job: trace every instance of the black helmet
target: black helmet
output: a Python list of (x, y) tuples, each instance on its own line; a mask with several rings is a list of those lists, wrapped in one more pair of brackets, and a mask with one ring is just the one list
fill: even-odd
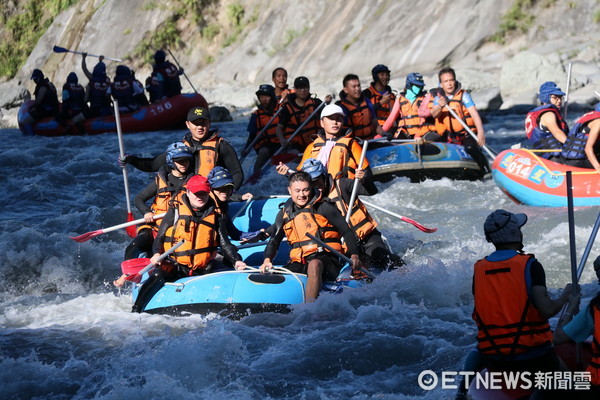
[(275, 96), (275, 89), (272, 85), (266, 84), (262, 84), (256, 92), (256, 96), (265, 95), (267, 95), (273, 97)]
[(154, 59), (157, 64), (161, 64), (165, 62), (166, 58), (166, 53), (162, 50), (157, 50), (154, 55)]
[(392, 72), (388, 69), (388, 67), (382, 64), (379, 64), (372, 68), (372, 75), (374, 82), (377, 82), (378, 80), (378, 74), (382, 72), (386, 72), (388, 73)]

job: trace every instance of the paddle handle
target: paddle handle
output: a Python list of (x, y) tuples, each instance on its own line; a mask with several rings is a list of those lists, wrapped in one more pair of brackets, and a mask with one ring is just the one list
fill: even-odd
[(569, 93), (571, 77), (572, 68), (572, 64), (571, 61), (568, 65), (567, 76), (566, 89), (563, 108), (563, 117), (566, 121), (567, 115), (568, 104), (569, 98)]
[[(446, 108), (450, 113), (463, 127), (475, 140), (477, 140), (477, 136), (470, 128), (456, 113), (447, 103), (445, 106)], [(482, 146), (482, 147), (491, 158), (493, 160), (494, 160), (497, 154), (491, 150), (490, 149), (487, 145)]]
[[(329, 250), (333, 254), (341, 259), (350, 265), (354, 264), (351, 259), (318, 238), (310, 233), (305, 234), (310, 238), (316, 242), (321, 246)], [(370, 278), (374, 279), (375, 277), (371, 272), (364, 268), (361, 268), (361, 271)]]
[[(185, 72), (184, 70), (183, 74), (189, 84), (196, 94), (198, 94), (198, 92)], [(182, 69), (181, 65), (179, 64), (177, 60), (169, 48), (168, 51), (170, 55), (177, 65), (180, 70)]]
[[(185, 240), (183, 240), (177, 243), (172, 247), (161, 255), (157, 260), (157, 262), (161, 262), (163, 260), (172, 253), (185, 243)], [(147, 272), (151, 269), (157, 264), (154, 263), (150, 263), (145, 267), (139, 272), (138, 271), (138, 275), (142, 276), (143, 274)]]
[(240, 164), (243, 162), (254, 145), (259, 141), (266, 130), (272, 123), (279, 114), (283, 109), (282, 105), (262, 129), (256, 136), (252, 142), (242, 150), (243, 155), (240, 159)]
[(232, 223), (239, 215), (243, 214), (242, 213), (248, 206), (252, 200), (252, 197), (248, 199), (245, 202), (231, 219)]
[[(136, 220), (127, 222), (107, 228), (100, 230), (103, 232), (101, 233), (106, 233), (110, 232), (131, 226), (132, 226), (146, 222), (145, 221), (144, 217)], [(167, 213), (163, 213), (159, 214), (153, 215), (153, 220), (155, 220), (163, 218), (166, 214)]]
[[(81, 55), (85, 54), (83, 52), (71, 50), (61, 47), (57, 46), (53, 46), (53, 51), (59, 53), (67, 52), (75, 54)], [(111, 61), (122, 62), (122, 59), (113, 58), (109, 57), (101, 56), (105, 59)], [(102, 57), (99, 55), (91, 54), (86, 52), (86, 56), (89, 56), (98, 58)]]
[(389, 215), (397, 218), (414, 226), (418, 229), (424, 232), (429, 233), (437, 232), (437, 228), (428, 228), (410, 218), (403, 216), (376, 205), (372, 203), (362, 199), (361, 200), (364, 204), (368, 206), (376, 209)]
[[(123, 134), (122, 134), (120, 114), (118, 103), (117, 99), (113, 99), (113, 104), (118, 138), (119, 148), (121, 158), (124, 158), (125, 153), (124, 152)], [(129, 190), (128, 177), (125, 165), (122, 169), (124, 184), (126, 199), (127, 210), (128, 214), (131, 214), (130, 194)]]
[[(346, 223), (349, 223), (352, 213), (352, 209), (354, 208), (354, 204), (356, 200), (358, 188), (359, 180), (357, 177), (355, 177), (347, 212), (346, 217)], [(365, 158), (368, 147), (369, 141), (365, 140), (363, 144), (362, 150), (359, 162), (357, 169), (361, 169)]]

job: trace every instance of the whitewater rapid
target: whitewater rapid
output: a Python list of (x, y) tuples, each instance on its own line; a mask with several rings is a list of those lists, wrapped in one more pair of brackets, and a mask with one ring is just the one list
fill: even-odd
[[(497, 207), (530, 215), (524, 230), (526, 251), (536, 254), (546, 269), (548, 286), (553, 296), (570, 280), (567, 210), (516, 206), (490, 180), (474, 182), (428, 181), (417, 185), (400, 178), (379, 186), (381, 192), (370, 201), (439, 230), (429, 235), (377, 211), (372, 212), (393, 249), (407, 260), (406, 269), (384, 273), (365, 289), (322, 295), (315, 304), (296, 306), (290, 314), (257, 314), (236, 322), (213, 315), (180, 318), (132, 313), (129, 289), (118, 290), (109, 283), (120, 275), (119, 266), (128, 238), (123, 231), (109, 233), (79, 244), (67, 237), (125, 222), (126, 213), (122, 173), (117, 165), (118, 145), (116, 134), (81, 137), (26, 137), (16, 130), (3, 130), (0, 146), (0, 179), (4, 188), (0, 217), (0, 398), (5, 399), (246, 399), (429, 399), (452, 398), (455, 393), (439, 388), (425, 392), (416, 382), (421, 370), (460, 371), (466, 354), (473, 348), (476, 331), (472, 316), (471, 276), (474, 262), (494, 249), (483, 237), (482, 222)], [(523, 114), (487, 114), (488, 144), (497, 152), (523, 140)], [(162, 153), (170, 143), (182, 138), (184, 131), (125, 134), (125, 151), (146, 157)], [(599, 209), (592, 207), (575, 209), (577, 243), (580, 255), (590, 234)], [(238, 151), (245, 142), (247, 117), (216, 125)], [(272, 171), (256, 185), (243, 188), (255, 194), (284, 193), (285, 180)], [(129, 176), (132, 199), (154, 176), (129, 167)], [(589, 299), (597, 289), (591, 267), (583, 273), (584, 298)], [(251, 155), (244, 165), (247, 172), (253, 162)], [(590, 261), (599, 254), (593, 247)]]

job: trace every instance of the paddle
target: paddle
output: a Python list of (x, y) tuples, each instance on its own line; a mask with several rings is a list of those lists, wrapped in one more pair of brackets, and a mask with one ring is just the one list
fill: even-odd
[[(121, 127), (121, 123), (118, 102), (115, 98), (113, 101), (116, 125), (121, 159), (125, 157), (123, 140)], [(133, 215), (131, 210), (130, 197), (128, 182), (128, 178), (127, 174), (126, 165), (122, 167), (126, 199), (127, 211), (127, 221), (129, 222), (133, 221)], [(136, 231), (135, 226), (131, 225), (126, 228), (127, 234), (132, 238), (136, 236)]]
[[(84, 53), (82, 52), (71, 50), (61, 47), (55, 45), (52, 50), (57, 53), (65, 53), (67, 52), (75, 54), (83, 55)], [(104, 57), (104, 59), (112, 61), (121, 62), (123, 61), (120, 59), (112, 58), (108, 57)], [(99, 58), (101, 56), (87, 53), (87, 56), (95, 57)]]
[(174, 61), (177, 65), (181, 72), (182, 70), (183, 72), (183, 74), (193, 90), (194, 90), (194, 92), (198, 94), (198, 92), (195, 88), (187, 75), (173, 54), (170, 50), (171, 49), (167, 49), (167, 50)]
[(563, 112), (563, 117), (566, 121), (567, 116), (568, 102), (569, 93), (571, 76), (572, 67), (572, 63), (569, 63), (568, 65), (567, 78), (566, 89), (564, 101)]
[[(302, 123), (287, 140), (289, 144), (292, 140), (302, 129), (316, 114), (322, 108), (327, 104), (323, 101)], [(263, 169), (269, 164), (270, 160), (267, 160), (260, 168), (256, 170), (256, 172), (251, 175), (243, 184), (244, 185), (251, 181), (256, 179), (260, 174)], [(282, 152), (286, 147), (281, 146), (271, 157), (272, 158), (276, 156)]]
[(240, 159), (240, 164), (243, 162), (253, 147), (258, 141), (262, 136), (278, 115), (283, 109), (285, 107), (281, 106), (277, 111), (258, 134), (256, 134), (256, 136), (252, 142), (242, 150), (242, 156)]
[[(355, 176), (352, 190), (350, 199), (346, 216), (346, 223), (350, 224), (350, 220), (356, 199), (357, 195), (358, 185), (360, 180)], [(363, 146), (359, 162), (357, 169), (362, 169), (362, 167), (366, 154), (369, 142), (368, 140), (363, 141)]]
[(248, 206), (252, 200), (252, 197), (248, 199), (245, 202), (231, 219), (231, 221), (235, 220)]
[[(450, 113), (463, 127), (475, 140), (477, 140), (477, 136), (470, 128), (456, 113), (452, 108), (451, 109), (447, 103), (445, 106), (446, 108)], [(491, 158), (491, 160), (494, 160), (497, 155), (497, 153), (491, 150), (488, 146), (484, 144), (482, 147), (487, 153)]]
[[(566, 171), (567, 199), (569, 234), (571, 269), (571, 274), (573, 290), (576, 290), (578, 281), (577, 272), (576, 249), (575, 234), (574, 211), (573, 197), (572, 178), (572, 171)], [(581, 347), (579, 343), (577, 343), (576, 350), (576, 355), (577, 365), (581, 367)]]
[[(351, 259), (338, 251), (315, 236), (310, 233), (306, 233), (307, 236), (316, 242), (321, 246), (327, 249), (332, 253), (350, 265), (354, 264)], [(375, 275), (374, 275), (368, 270), (364, 268), (359, 269), (371, 279), (375, 279)]]
[[(137, 259), (124, 260), (121, 264), (122, 273), (129, 276), (126, 280), (131, 280), (137, 283), (143, 274), (147, 272), (151, 269), (157, 264), (151, 263), (149, 258), (137, 258)], [(186, 242), (185, 240), (182, 240), (161, 255), (157, 260), (157, 263), (161, 261), (171, 254)]]
[[(88, 232), (81, 235), (70, 238), (77, 242), (82, 243), (80, 242), (85, 242), (93, 238), (102, 234), (125, 228), (146, 222), (144, 218), (139, 219), (117, 225), (110, 227)], [(163, 218), (166, 213), (158, 214), (151, 217), (155, 220)]]
[(386, 209), (364, 200), (365, 199), (361, 199), (362, 203), (366, 205), (388, 214), (410, 224), (414, 226), (418, 229), (424, 232), (429, 233), (437, 232), (437, 228), (428, 228), (413, 220), (407, 217), (397, 214)]

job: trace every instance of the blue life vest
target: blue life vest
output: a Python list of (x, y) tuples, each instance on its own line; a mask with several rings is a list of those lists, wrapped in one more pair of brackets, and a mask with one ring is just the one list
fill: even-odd
[(585, 114), (579, 118), (569, 132), (568, 136), (561, 153), (564, 158), (571, 159), (585, 159), (586, 157), (585, 148), (589, 134), (588, 123), (596, 119), (600, 119), (600, 111), (592, 111)]
[(536, 108), (527, 114), (525, 122), (525, 128), (527, 137), (533, 149), (556, 149), (556, 152), (551, 152), (541, 153), (539, 157), (548, 158), (552, 156), (559, 156), (563, 145), (557, 140), (554, 137), (551, 132), (542, 130), (539, 124), (541, 116), (546, 112), (552, 112), (555, 114), (557, 122), (561, 130), (563, 130), (566, 134), (568, 131), (568, 127), (557, 107), (551, 104), (546, 104)]

